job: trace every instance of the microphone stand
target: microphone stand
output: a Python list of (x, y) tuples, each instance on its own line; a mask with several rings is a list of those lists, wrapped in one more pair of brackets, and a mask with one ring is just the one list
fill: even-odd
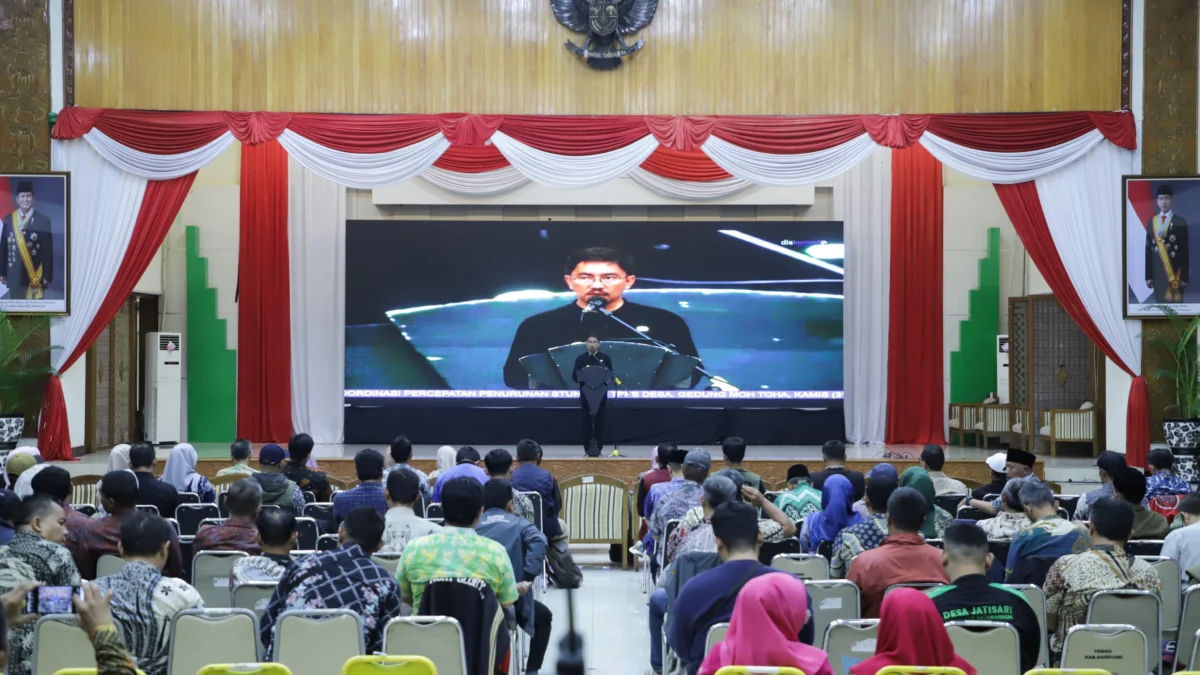
[[(610, 311), (603, 307), (596, 307), (594, 311), (597, 311), (631, 331), (645, 340), (678, 356), (683, 356), (676, 348), (675, 345), (658, 340), (639, 330), (635, 327), (616, 316)], [(697, 364), (693, 369), (711, 380), (718, 378)]]

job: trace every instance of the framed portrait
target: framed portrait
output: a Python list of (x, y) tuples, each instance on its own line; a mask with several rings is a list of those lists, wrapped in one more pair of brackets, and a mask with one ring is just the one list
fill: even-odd
[(1181, 315), (1188, 316), (1200, 315), (1200, 273), (1192, 269), (1200, 260), (1200, 233), (1191, 237), (1190, 224), (1200, 223), (1200, 177), (1125, 176), (1123, 180), (1124, 277), (1125, 301), (1125, 318), (1134, 318), (1162, 316), (1161, 306), (1169, 306)]
[(68, 172), (47, 172), (43, 173), (0, 173), (0, 309), (10, 314), (68, 315), (70, 311), (70, 178)]

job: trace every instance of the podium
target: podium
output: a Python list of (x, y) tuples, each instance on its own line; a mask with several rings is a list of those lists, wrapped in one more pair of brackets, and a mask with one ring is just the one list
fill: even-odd
[[(627, 341), (603, 341), (599, 348), (612, 359), (614, 373), (626, 389), (645, 390), (688, 389), (692, 387), (692, 372), (701, 363), (696, 357), (686, 356), (657, 345)], [(575, 389), (572, 375), (576, 358), (586, 350), (583, 341), (551, 348), (548, 352), (524, 356), (518, 359), (528, 374), (531, 389)]]

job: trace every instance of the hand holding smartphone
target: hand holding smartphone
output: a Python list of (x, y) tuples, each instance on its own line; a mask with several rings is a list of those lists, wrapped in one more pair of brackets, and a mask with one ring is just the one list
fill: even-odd
[(30, 614), (46, 615), (51, 614), (68, 614), (74, 612), (72, 598), (76, 597), (83, 598), (82, 587), (78, 586), (41, 586), (28, 592), (26, 598), (26, 612)]

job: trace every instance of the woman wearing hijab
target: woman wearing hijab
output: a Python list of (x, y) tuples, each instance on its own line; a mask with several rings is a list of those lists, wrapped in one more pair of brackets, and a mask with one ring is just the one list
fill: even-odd
[(170, 452), (161, 480), (173, 486), (180, 492), (189, 492), (197, 494), (202, 503), (213, 503), (216, 499), (215, 490), (207, 478), (197, 473), (195, 469), (199, 457), (192, 445), (185, 443), (175, 445)]
[(808, 675), (834, 675), (826, 653), (819, 649), (799, 642), (797, 636), (807, 620), (807, 596), (804, 584), (790, 574), (772, 573), (759, 576), (746, 583), (737, 596), (733, 613), (725, 639), (710, 650), (698, 671), (698, 675), (713, 675), (722, 668), (729, 666), (793, 667)]
[(942, 615), (928, 596), (913, 588), (898, 588), (887, 594), (882, 604), (875, 656), (850, 667), (850, 675), (875, 675), (881, 669), (891, 666), (935, 666), (959, 668), (968, 675), (976, 675), (976, 668), (955, 653), (952, 642), (944, 626)]
[(49, 464), (39, 463), (23, 471), (18, 477), (12, 490), (19, 498), (24, 499), (33, 495), (32, 479), (42, 470), (50, 466)]
[(802, 527), (801, 540), (808, 552), (815, 552), (820, 544), (827, 542), (832, 543), (844, 528), (862, 523), (862, 516), (852, 510), (853, 496), (853, 486), (847, 478), (838, 474), (832, 474), (826, 478), (821, 495), (822, 511), (806, 518)]
[(457, 451), (452, 446), (442, 446), (437, 450), (436, 457), (436, 470), (430, 474), (429, 479), (431, 483), (437, 480), (437, 478), (445, 472), (455, 467)]
[(954, 517), (945, 510), (937, 506), (935, 500), (936, 492), (932, 479), (924, 469), (915, 466), (907, 469), (901, 476), (899, 486), (912, 488), (920, 492), (926, 501), (928, 514), (920, 533), (927, 539), (941, 538), (947, 528), (954, 523)]
[(112, 448), (108, 459), (107, 468), (107, 472), (125, 470), (131, 470), (130, 456), (129, 453), (131, 446), (128, 444), (118, 444)]

